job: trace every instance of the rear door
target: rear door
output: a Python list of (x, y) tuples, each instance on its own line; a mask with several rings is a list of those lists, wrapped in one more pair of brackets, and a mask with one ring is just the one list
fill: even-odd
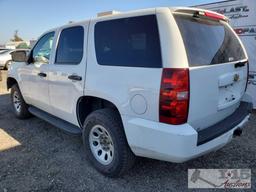
[(76, 114), (76, 107), (78, 99), (83, 95), (83, 91), (85, 79), (86, 63), (86, 53), (87, 35), (88, 25), (79, 25), (60, 29), (59, 34), (58, 43), (56, 46), (56, 51), (55, 58), (53, 63), (50, 67), (49, 78), (49, 97), (53, 115), (60, 118), (65, 120), (73, 124), (78, 125)]
[(239, 105), (245, 90), (247, 79), (247, 57), (243, 47), (237, 36), (226, 22), (215, 18), (201, 17), (191, 14), (176, 14), (175, 18), (183, 38), (189, 64), (190, 74), (190, 102), (188, 122), (195, 128), (199, 130), (206, 128), (222, 120), (233, 113)]

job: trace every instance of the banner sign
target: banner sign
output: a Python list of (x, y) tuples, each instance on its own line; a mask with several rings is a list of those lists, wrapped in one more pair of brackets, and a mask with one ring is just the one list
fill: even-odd
[(231, 0), (227, 1), (223, 1), (212, 3), (195, 6), (197, 7), (214, 11), (226, 15), (230, 19), (230, 23), (236, 32), (240, 37), (247, 51), (249, 58), (249, 78), (247, 92), (252, 96), (253, 100), (254, 108), (256, 108), (256, 0)]

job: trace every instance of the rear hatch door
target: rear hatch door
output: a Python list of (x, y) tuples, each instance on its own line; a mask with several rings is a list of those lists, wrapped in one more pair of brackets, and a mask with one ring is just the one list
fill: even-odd
[(189, 64), (190, 76), (190, 101), (188, 121), (196, 130), (201, 130), (213, 125), (224, 119), (230, 115), (239, 107), (240, 101), (244, 93), (247, 81), (248, 69), (247, 56), (241, 42), (238, 37), (231, 28), (227, 22), (220, 19), (205, 17), (201, 17), (194, 14), (184, 14), (180, 13), (178, 14), (174, 14), (176, 21), (182, 35), (186, 51)]

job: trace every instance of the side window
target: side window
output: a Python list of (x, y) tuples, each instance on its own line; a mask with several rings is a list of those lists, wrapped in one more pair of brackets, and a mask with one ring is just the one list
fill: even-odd
[(49, 62), (51, 52), (52, 48), (53, 40), (54, 36), (54, 32), (49, 32), (51, 33), (48, 33), (42, 37), (41, 38), (37, 43), (32, 51), (33, 61), (35, 63), (41, 63), (48, 64)]
[(55, 63), (58, 64), (62, 64), (75, 65), (80, 63), (82, 59), (83, 55), (84, 35), (84, 30), (82, 26), (76, 26), (78, 27), (73, 27), (64, 29), (61, 33), (56, 53)]
[(95, 48), (97, 60), (98, 64), (102, 65), (121, 66), (136, 67), (159, 68), (162, 66), (159, 36), (157, 20), (155, 15), (148, 15), (144, 16), (133, 17), (121, 19), (116, 19), (107, 21), (103, 21), (96, 23), (95, 28), (95, 32), (94, 36), (95, 40)]

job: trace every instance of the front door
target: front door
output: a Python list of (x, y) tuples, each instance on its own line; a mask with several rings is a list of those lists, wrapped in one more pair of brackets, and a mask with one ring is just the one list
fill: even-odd
[(48, 83), (49, 65), (51, 62), (51, 57), (52, 47), (54, 36), (54, 32), (51, 32), (44, 35), (40, 38), (35, 46), (31, 52), (28, 64), (19, 69), (20, 73), (21, 80), (21, 90), (23, 90), (23, 96), (27, 103), (30, 104), (47, 112), (50, 112), (49, 101), (49, 90)]

